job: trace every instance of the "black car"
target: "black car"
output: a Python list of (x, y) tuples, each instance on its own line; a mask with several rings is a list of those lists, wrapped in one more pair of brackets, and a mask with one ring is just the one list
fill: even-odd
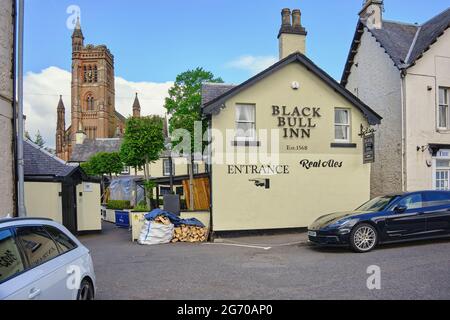
[(308, 228), (308, 236), (311, 243), (327, 246), (339, 245), (348, 246), (356, 252), (368, 252), (375, 248), (376, 244), (415, 240), (450, 237), (450, 192), (442, 191), (419, 191), (415, 192), (393, 194), (379, 197), (371, 200), (354, 211), (326, 215), (319, 218)]

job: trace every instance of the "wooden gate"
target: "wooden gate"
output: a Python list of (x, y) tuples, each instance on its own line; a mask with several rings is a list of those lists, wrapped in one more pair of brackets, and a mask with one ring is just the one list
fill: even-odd
[[(210, 190), (209, 179), (206, 177), (202, 178), (194, 178), (193, 182), (194, 204), (194, 210), (210, 210)], [(182, 181), (186, 202), (187, 208), (190, 208), (190, 196), (189, 179)]]

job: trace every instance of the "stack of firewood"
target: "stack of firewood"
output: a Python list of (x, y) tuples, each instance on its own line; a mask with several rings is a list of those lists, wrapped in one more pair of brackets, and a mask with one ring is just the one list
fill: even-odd
[(154, 221), (154, 222), (162, 224), (167, 225), (171, 224), (171, 222), (167, 217), (161, 216), (157, 216)]
[(207, 240), (207, 236), (208, 236), (206, 227), (202, 227), (190, 226), (183, 225), (174, 229), (174, 233), (172, 241), (173, 243), (178, 242), (188, 242), (192, 243), (197, 242), (203, 242)]

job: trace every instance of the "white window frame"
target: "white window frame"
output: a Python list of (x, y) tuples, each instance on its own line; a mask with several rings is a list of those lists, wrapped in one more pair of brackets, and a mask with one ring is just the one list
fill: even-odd
[[(255, 141), (256, 139), (256, 105), (252, 104), (238, 103), (237, 105), (236, 103), (235, 118), (235, 128), (236, 132), (235, 137), (236, 141)], [(237, 119), (238, 117), (238, 108), (242, 106), (249, 106), (253, 108), (254, 119), (255, 119), (254, 121), (245, 121)], [(240, 136), (238, 136), (238, 123), (251, 123), (253, 124), (253, 128), (252, 135), (248, 137)]]
[[(163, 176), (168, 177), (166, 176), (170, 176), (170, 166), (167, 168), (166, 167), (166, 163), (168, 163), (170, 165), (170, 159), (163, 159)], [(175, 165), (173, 159), (172, 162), (172, 175), (175, 176)], [(167, 171), (165, 170), (167, 169)]]
[[(438, 130), (450, 130), (450, 110), (449, 105), (450, 101), (450, 88), (446, 87), (439, 87), (438, 93), (438, 97), (437, 118), (437, 126)], [(446, 109), (446, 117), (445, 122), (446, 120), (446, 126), (444, 126), (444, 127), (439, 124), (441, 124), (440, 111), (441, 107), (447, 108)], [(446, 100), (442, 104), (440, 99), (442, 89), (444, 92), (444, 96)]]
[[(450, 150), (440, 150), (437, 155), (433, 160), (433, 168), (432, 172), (433, 176), (432, 182), (433, 180), (433, 189), (436, 190), (450, 190), (450, 166), (448, 167), (437, 167), (437, 162), (440, 160), (445, 160), (450, 161)], [(437, 173), (441, 171), (446, 171), (448, 172), (448, 176), (447, 189), (443, 189), (439, 188), (438, 189), (437, 182), (438, 184)], [(441, 180), (443, 179), (438, 179)]]
[[(347, 108), (335, 108), (334, 110), (333, 119), (334, 125), (333, 127), (334, 141), (338, 143), (349, 143), (351, 140), (351, 110)], [(336, 111), (346, 111), (348, 116), (346, 124), (342, 123), (336, 123)], [(347, 131), (347, 139), (337, 139), (336, 136), (336, 128), (337, 126), (342, 127), (346, 127)]]

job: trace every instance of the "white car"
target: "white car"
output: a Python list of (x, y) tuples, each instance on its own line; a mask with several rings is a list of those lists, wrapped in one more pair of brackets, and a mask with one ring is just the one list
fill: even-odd
[(84, 246), (62, 225), (47, 219), (16, 218), (14, 219), (0, 219), (0, 300), (93, 300), (95, 293), (95, 277), (93, 265), (89, 250)]

